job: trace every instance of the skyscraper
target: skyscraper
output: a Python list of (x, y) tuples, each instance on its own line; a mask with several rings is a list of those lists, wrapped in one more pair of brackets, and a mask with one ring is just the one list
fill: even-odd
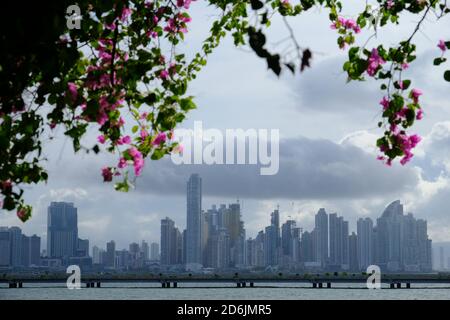
[(52, 258), (63, 258), (66, 262), (69, 257), (76, 256), (76, 252), (78, 243), (77, 210), (73, 203), (59, 202), (52, 202), (48, 208), (47, 231), (47, 255)]
[(159, 260), (160, 258), (159, 248), (159, 244), (154, 242), (150, 244), (150, 260)]
[(431, 241), (428, 237), (427, 232), (427, 222), (424, 220), (416, 220), (411, 213), (404, 215), (403, 206), (398, 199), (388, 205), (384, 211), (381, 217), (377, 219), (376, 234), (376, 256), (375, 263), (383, 269), (393, 272), (396, 271), (406, 271), (410, 272), (423, 271), (431, 271)]
[(439, 270), (441, 270), (441, 271), (445, 269), (444, 262), (444, 247), (440, 246), (439, 249)]
[(142, 239), (141, 248), (140, 246), (141, 254), (141, 255), (144, 261), (150, 260), (149, 259), (149, 246), (147, 242), (143, 240)]
[(270, 225), (272, 226), (268, 226), (265, 228), (264, 247), (264, 251), (265, 265), (268, 266), (276, 266), (278, 263), (277, 247), (277, 243), (276, 239), (277, 235), (276, 229), (274, 225)]
[[(202, 207), (202, 180), (198, 174), (192, 174), (187, 183), (187, 217), (186, 240), (186, 262), (188, 269), (196, 269), (201, 267), (202, 263), (202, 245), (201, 241), (202, 221), (201, 217)], [(162, 249), (162, 242), (161, 244), (161, 251)]]
[(106, 248), (105, 259), (104, 263), (106, 267), (113, 268), (115, 268), (116, 252), (116, 247), (115, 242), (116, 241), (112, 240), (106, 244)]
[(349, 259), (349, 242), (348, 226), (348, 222), (343, 219), (343, 217), (338, 217), (336, 213), (329, 214), (329, 254), (330, 252), (329, 260), (329, 264), (337, 268), (348, 269)]
[(360, 218), (357, 222), (357, 255), (358, 259), (359, 269), (365, 271), (369, 265), (373, 265), (374, 252), (373, 254), (374, 240), (373, 242), (374, 237), (373, 222), (370, 218)]
[(357, 242), (358, 244), (358, 239), (357, 235), (353, 232), (352, 233), (349, 237), (349, 269), (351, 272), (355, 272), (359, 270), (358, 253), (357, 255), (358, 250), (357, 249), (358, 247)]
[(328, 216), (324, 208), (321, 208), (318, 212), (315, 217), (315, 232), (316, 232), (314, 241), (316, 241), (315, 248), (316, 252), (315, 257), (317, 262), (319, 262), (322, 266), (326, 265), (328, 258)]
[(104, 250), (99, 248), (100, 247), (94, 246), (93, 245), (92, 252), (92, 260), (93, 264), (103, 264), (103, 262), (102, 255), (104, 254)]
[(182, 248), (183, 246), (182, 235), (179, 230), (175, 226), (175, 222), (167, 217), (161, 220), (161, 256), (160, 260), (162, 265), (173, 265), (182, 263)]
[(292, 260), (294, 257), (294, 231), (296, 224), (297, 223), (293, 220), (288, 220), (282, 225), (281, 230), (281, 243), (283, 256), (288, 258), (288, 260)]
[(300, 246), (301, 256), (300, 258), (302, 262), (311, 262), (316, 261), (316, 256), (315, 258), (316, 252), (315, 243), (316, 243), (315, 239), (316, 235), (315, 236), (316, 231), (315, 230), (311, 232), (306, 231), (302, 233), (301, 238)]
[(10, 234), (11, 246), (11, 265), (15, 267), (17, 266), (21, 266), (22, 264), (22, 232), (20, 228), (18, 227), (10, 227), (9, 230)]
[(11, 244), (10, 233), (7, 227), (0, 227), (0, 266), (10, 266), (11, 264)]
[(79, 238), (77, 242), (77, 256), (80, 257), (88, 257), (89, 255), (89, 240), (87, 239), (81, 239)]

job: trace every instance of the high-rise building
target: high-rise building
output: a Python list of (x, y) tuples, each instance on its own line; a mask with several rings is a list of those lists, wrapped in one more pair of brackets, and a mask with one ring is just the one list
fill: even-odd
[(100, 265), (104, 263), (103, 260), (103, 256), (105, 251), (102, 249), (96, 246), (93, 246), (92, 251), (92, 260), (93, 264), (95, 264)]
[[(187, 183), (187, 217), (186, 240), (186, 264), (188, 269), (197, 269), (201, 267), (202, 263), (202, 244), (201, 240), (202, 228), (202, 221), (201, 217), (202, 207), (202, 180), (198, 174), (192, 174)], [(163, 250), (162, 243), (161, 244), (161, 250)]]
[(78, 238), (77, 247), (77, 256), (80, 257), (89, 257), (89, 240), (87, 239), (82, 239)]
[(150, 260), (159, 260), (160, 258), (159, 248), (159, 244), (154, 242), (150, 244)]
[(358, 253), (358, 239), (357, 235), (353, 232), (352, 233), (349, 237), (349, 269), (351, 272), (355, 272), (359, 270)]
[(40, 266), (40, 252), (41, 238), (35, 235), (29, 236), (24, 235), (19, 227), (0, 227), (0, 266), (25, 267), (36, 266)]
[(182, 252), (183, 244), (182, 235), (179, 230), (175, 226), (174, 221), (167, 217), (161, 220), (161, 260), (161, 265), (174, 265), (182, 263), (182, 258), (183, 250)]
[(301, 254), (301, 258), (300, 258), (302, 262), (312, 262), (317, 260), (316, 257), (315, 239), (316, 235), (315, 236), (316, 231), (315, 230), (311, 232), (305, 231), (304, 231), (301, 236), (300, 248)]
[(230, 261), (231, 252), (230, 251), (230, 237), (227, 229), (223, 228), (219, 228), (219, 229), (211, 233), (207, 244), (206, 266), (211, 268), (222, 269), (229, 267), (231, 262)]
[(276, 266), (280, 263), (281, 249), (280, 224), (279, 226), (279, 211), (278, 209), (271, 212), (271, 225), (265, 228), (264, 245), (264, 258), (266, 266)]
[(209, 214), (206, 210), (201, 213), (201, 245), (202, 259), (202, 263), (205, 267), (206, 264), (207, 258), (207, 247), (208, 239), (210, 234), (209, 225)]
[(278, 265), (277, 244), (277, 236), (276, 227), (273, 225), (265, 227), (264, 247), (264, 251), (265, 265), (268, 266), (274, 266)]
[(144, 261), (148, 261), (150, 257), (149, 254), (149, 246), (147, 242), (143, 240), (142, 239), (140, 250), (141, 250), (141, 254), (142, 258)]
[(61, 258), (66, 261), (70, 257), (76, 256), (76, 252), (78, 243), (77, 210), (73, 203), (59, 202), (52, 202), (48, 208), (47, 231), (47, 255), (51, 258)]
[(292, 248), (293, 254), (292, 258), (293, 262), (298, 263), (302, 262), (301, 242), (302, 232), (303, 234), (303, 229), (298, 227), (296, 227), (292, 229), (293, 243)]
[(376, 238), (375, 263), (383, 269), (391, 272), (400, 271), (416, 272), (417, 271), (431, 271), (431, 241), (428, 237), (427, 232), (427, 222), (424, 220), (416, 220), (411, 213), (404, 215), (403, 205), (397, 200), (388, 205), (384, 211), (381, 217), (377, 219), (376, 234)]
[(377, 247), (379, 263), (389, 271), (400, 271), (401, 269), (402, 256), (401, 235), (403, 216), (403, 205), (397, 200), (388, 205), (380, 218), (377, 219), (377, 239), (379, 242)]
[(323, 267), (326, 265), (328, 258), (328, 215), (323, 207), (318, 212), (315, 217), (315, 248), (316, 252), (315, 255), (316, 261), (320, 263)]
[(281, 230), (281, 238), (282, 252), (284, 256), (287, 256), (292, 258), (294, 254), (293, 245), (294, 247), (294, 236), (293, 232), (296, 225), (296, 222), (293, 220), (288, 220), (282, 225)]
[(116, 264), (116, 247), (115, 242), (116, 241), (112, 240), (106, 244), (106, 249), (104, 262), (105, 266), (111, 268), (115, 268)]
[(20, 228), (18, 227), (11, 227), (9, 228), (11, 243), (11, 265), (14, 267), (21, 266), (22, 264), (22, 232)]
[(0, 227), (0, 266), (5, 267), (6, 267), (11, 265), (11, 242), (10, 233), (7, 227)]
[(133, 268), (138, 268), (142, 266), (141, 251), (138, 243), (137, 243), (134, 242), (129, 245), (129, 249), (130, 265)]
[(348, 269), (349, 261), (349, 242), (348, 226), (348, 222), (343, 219), (343, 217), (338, 217), (336, 213), (329, 214), (329, 260), (328, 264), (335, 268)]
[(25, 267), (36, 266), (40, 266), (40, 258), (41, 238), (36, 235), (30, 236), (22, 235), (22, 246), (21, 250), (22, 258), (21, 265)]
[(374, 238), (373, 221), (369, 218), (360, 218), (357, 222), (357, 257), (359, 265), (359, 270), (366, 271), (367, 267), (373, 264), (374, 258), (374, 254), (373, 250), (374, 246)]
[(439, 270), (444, 270), (445, 266), (444, 265), (444, 247), (440, 246), (439, 249)]

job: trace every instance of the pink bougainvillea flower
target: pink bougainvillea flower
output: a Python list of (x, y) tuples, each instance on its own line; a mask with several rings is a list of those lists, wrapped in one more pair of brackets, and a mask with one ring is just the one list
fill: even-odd
[(373, 48), (375, 49), (372, 49), (371, 54), (368, 60), (368, 66), (366, 71), (370, 76), (374, 76), (381, 65), (385, 63), (385, 62), (380, 56), (377, 48)]
[(444, 52), (448, 49), (447, 48), (446, 44), (444, 40), (439, 40), (437, 47), (443, 52)]
[(114, 31), (116, 28), (116, 24), (113, 22), (109, 24), (105, 24), (104, 27), (109, 30)]
[(127, 7), (124, 7), (122, 10), (121, 17), (122, 18), (120, 18), (122, 22), (125, 22), (127, 20), (131, 13), (131, 9)]
[(156, 145), (160, 145), (160, 144), (165, 142), (167, 138), (167, 136), (165, 132), (160, 132), (156, 137), (152, 143), (152, 144), (156, 146)]
[(413, 102), (418, 103), (419, 97), (424, 93), (419, 89), (414, 88), (414, 89), (411, 90), (411, 98), (415, 101)]
[(416, 115), (416, 120), (422, 120), (423, 118), (423, 110), (421, 109), (419, 109)]
[(28, 220), (29, 216), (30, 216), (28, 211), (27, 210), (23, 208), (19, 208), (17, 211), (17, 216), (22, 222), (26, 222), (24, 221)]
[(120, 145), (125, 144), (129, 144), (131, 143), (131, 139), (130, 136), (127, 135), (127, 136), (122, 137), (118, 139), (117, 143)]
[(140, 174), (142, 173), (144, 166), (144, 160), (142, 156), (140, 157), (138, 157), (134, 158), (134, 172), (136, 176), (142, 175)]
[(106, 140), (105, 136), (103, 135), (99, 135), (97, 138), (98, 142), (102, 144), (104, 144)]
[(127, 162), (125, 158), (122, 157), (119, 159), (118, 168), (122, 169), (126, 167), (127, 166)]
[(140, 153), (137, 148), (133, 146), (134, 147), (129, 148), (128, 150), (128, 154), (132, 157), (134, 157)]
[(112, 181), (113, 175), (111, 169), (112, 168), (107, 167), (103, 167), (102, 170), (102, 174), (104, 181), (104, 182), (108, 182)]
[(97, 123), (101, 126), (102, 126), (108, 121), (108, 117), (106, 113), (104, 112), (100, 112), (97, 116)]
[(76, 84), (72, 82), (69, 82), (68, 85), (68, 90), (71, 98), (73, 102), (75, 102), (78, 96), (78, 93)]
[(140, 134), (141, 139), (144, 140), (149, 136), (149, 134), (145, 129), (141, 129)]
[(169, 72), (166, 70), (162, 70), (159, 75), (159, 77), (163, 80), (167, 80), (169, 77)]
[(12, 188), (12, 183), (10, 179), (4, 181), (2, 181), (0, 186), (3, 191), (10, 191)]
[(140, 119), (143, 120), (145, 120), (147, 118), (148, 114), (148, 112), (144, 112), (140, 115)]
[(191, 4), (192, 0), (177, 0), (177, 6), (180, 7), (184, 7), (185, 9), (189, 9), (189, 8)]
[(380, 102), (380, 105), (384, 106), (383, 107), (383, 109), (384, 111), (388, 109), (389, 107), (390, 100), (389, 102), (389, 100), (385, 95)]
[(133, 159), (134, 171), (136, 176), (139, 176), (142, 172), (144, 165), (144, 159), (142, 153), (135, 147), (130, 147), (132, 148), (128, 149), (128, 153)]

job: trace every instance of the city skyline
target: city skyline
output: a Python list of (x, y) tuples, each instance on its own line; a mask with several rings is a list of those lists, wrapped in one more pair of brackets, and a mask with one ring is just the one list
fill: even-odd
[[(122, 265), (134, 268), (143, 266), (157, 255), (156, 245), (161, 248), (159, 258), (161, 267), (182, 265), (189, 270), (199, 270), (203, 267), (222, 269), (233, 267), (294, 267), (345, 270), (353, 269), (364, 270), (370, 264), (378, 263), (390, 271), (431, 271), (432, 257), (432, 240), (428, 237), (427, 220), (417, 219), (410, 213), (404, 212), (404, 207), (399, 200), (390, 203), (375, 221), (369, 218), (358, 218), (356, 233), (349, 230), (349, 222), (344, 217), (332, 212), (328, 213), (325, 208), (319, 208), (315, 216), (314, 228), (309, 230), (290, 218), (284, 222), (280, 220), (279, 206), (270, 213), (270, 224), (259, 231), (255, 237), (247, 236), (239, 199), (234, 203), (214, 205), (209, 208), (202, 207), (202, 179), (197, 173), (189, 177), (186, 187), (186, 229), (179, 228), (176, 222), (169, 217), (161, 219), (160, 242), (148, 244), (144, 239), (140, 244), (135, 242), (130, 243), (128, 249), (118, 249), (114, 240), (107, 242), (105, 247), (95, 244), (90, 249), (89, 240), (78, 238), (78, 215), (77, 208), (73, 203), (59, 202), (51, 202), (48, 207), (47, 228), (48, 240), (43, 255), (45, 265), (66, 265), (77, 262), (84, 265), (100, 264), (112, 268)], [(21, 230), (16, 227), (1, 229), (10, 233), (10, 262), (12, 266), (21, 265), (14, 261), (14, 234), (20, 234)], [(195, 229), (194, 237), (188, 235), (188, 227)], [(6, 241), (3, 233), (3, 241), (0, 246), (4, 252)], [(440, 253), (440, 266), (443, 267), (444, 254)]]
[[(226, 203), (239, 196), (244, 202), (248, 234), (256, 235), (265, 222), (265, 214), (279, 203), (282, 217), (290, 215), (303, 225), (311, 227), (316, 210), (321, 207), (344, 214), (349, 218), (350, 230), (356, 230), (353, 224), (356, 216), (371, 216), (372, 220), (391, 201), (400, 198), (415, 215), (428, 220), (430, 235), (438, 241), (450, 241), (450, 221), (449, 217), (450, 181), (448, 161), (450, 129), (450, 114), (444, 94), (447, 90), (437, 68), (435, 73), (422, 73), (438, 49), (428, 51), (431, 43), (437, 43), (442, 28), (426, 22), (427, 35), (417, 34), (418, 58), (410, 70), (405, 70), (405, 76), (427, 92), (423, 97), (425, 117), (414, 130), (424, 138), (412, 162), (404, 167), (398, 165), (388, 168), (376, 161), (377, 107), (381, 92), (370, 83), (346, 84), (344, 73), (334, 73), (329, 70), (340, 70), (346, 54), (335, 47), (336, 32), (330, 29), (328, 23), (321, 24), (319, 15), (313, 14), (304, 21), (293, 21), (293, 28), (297, 31), (316, 24), (315, 34), (302, 34), (303, 45), (327, 54), (315, 56), (313, 67), (297, 79), (285, 74), (279, 79), (268, 73), (262, 61), (231, 46), (220, 47), (210, 59), (204, 72), (188, 89), (196, 99), (198, 106), (180, 126), (191, 129), (195, 120), (201, 120), (206, 128), (222, 130), (237, 128), (253, 128), (280, 129), (280, 172), (274, 177), (257, 177), (258, 173), (249, 166), (174, 166), (170, 160), (151, 161), (136, 183), (136, 188), (126, 194), (118, 193), (102, 182), (99, 173), (103, 166), (116, 163), (117, 159), (101, 152), (97, 155), (81, 153), (75, 156), (63, 131), (57, 128), (52, 132), (52, 143), (46, 146), (46, 166), (49, 170), (48, 184), (40, 184), (27, 187), (27, 202), (34, 206), (32, 221), (22, 226), (13, 212), (1, 211), (0, 225), (20, 226), (29, 234), (36, 233), (44, 239), (48, 203), (52, 201), (76, 202), (83, 215), (78, 222), (93, 244), (100, 244), (115, 236), (118, 245), (125, 246), (131, 236), (157, 241), (151, 238), (159, 229), (159, 218), (172, 215), (184, 229), (185, 181), (179, 178), (197, 171), (204, 179), (204, 201), (206, 206), (216, 203)], [(207, 27), (213, 9), (198, 2), (192, 9), (193, 27), (187, 40), (187, 48), (200, 46), (207, 35)], [(404, 25), (385, 35), (387, 41), (409, 34), (410, 26)], [(86, 143), (96, 143), (98, 134), (88, 129)], [(268, 36), (275, 38), (283, 29), (282, 25)], [(218, 83), (227, 83), (227, 86), (214, 86)]]

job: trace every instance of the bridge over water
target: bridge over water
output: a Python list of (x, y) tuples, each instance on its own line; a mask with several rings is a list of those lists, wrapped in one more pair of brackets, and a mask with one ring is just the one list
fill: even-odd
[[(327, 274), (293, 274), (289, 273), (267, 274), (183, 274), (119, 273), (117, 274), (82, 274), (81, 281), (87, 288), (101, 287), (101, 283), (160, 283), (162, 288), (177, 287), (179, 283), (231, 283), (236, 284), (236, 287), (255, 287), (255, 284), (262, 283), (298, 283), (310, 285), (313, 288), (331, 288), (333, 283), (355, 283), (366, 284), (369, 274)], [(407, 288), (411, 288), (411, 284), (450, 284), (450, 274), (431, 273), (429, 274), (382, 274), (380, 279), (381, 283), (388, 284), (390, 288), (402, 288), (402, 285)], [(70, 274), (60, 273), (55, 274), (46, 274), (34, 275), (12, 274), (0, 275), (0, 283), (7, 283), (10, 288), (22, 288), (25, 283), (66, 283)]]

